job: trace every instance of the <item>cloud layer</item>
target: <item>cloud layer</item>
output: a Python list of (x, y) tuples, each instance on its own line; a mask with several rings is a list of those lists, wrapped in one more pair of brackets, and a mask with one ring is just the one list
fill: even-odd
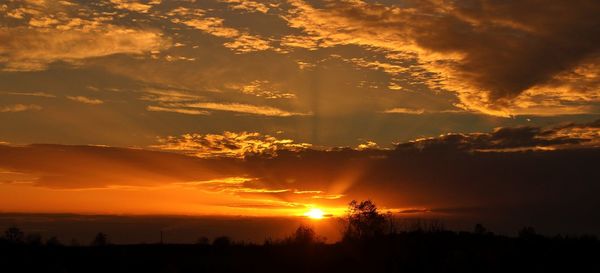
[[(424, 78), (429, 86), (457, 92), (462, 107), (496, 115), (536, 113), (536, 107), (552, 108), (554, 112), (569, 108), (565, 101), (572, 101), (574, 93), (579, 95), (578, 104), (598, 100), (598, 85), (593, 83), (584, 88), (567, 88), (571, 84), (565, 75), (592, 75), (588, 72), (590, 63), (596, 65), (599, 52), (598, 14), (600, 6), (596, 1), (530, 1), (508, 2), (483, 0), (465, 1), (406, 1), (394, 6), (371, 4), (361, 1), (328, 1), (324, 8), (316, 8), (304, 1), (289, 1), (294, 7), (286, 18), (291, 26), (303, 30), (314, 42), (314, 47), (328, 47), (353, 44), (390, 51), (389, 58), (414, 58), (413, 75), (420, 78), (423, 70), (434, 73)], [(557, 87), (562, 87), (560, 92), (552, 91)]]
[(90, 31), (74, 30), (65, 31), (59, 30), (41, 30), (21, 28), (13, 29), (0, 29), (0, 40), (4, 41), (0, 47), (0, 62), (4, 63), (4, 70), (18, 71), (44, 70), (48, 64), (58, 61), (76, 63), (84, 59), (119, 54), (138, 54), (147, 53), (151, 51), (164, 49), (168, 44), (157, 32), (130, 29), (114, 26), (107, 26), (101, 30)]
[(243, 132), (239, 133), (231, 132), (225, 132), (222, 134), (185, 134), (179, 137), (169, 136), (170, 137), (159, 138), (160, 145), (153, 146), (163, 150), (181, 152), (199, 157), (235, 157), (242, 158), (253, 155), (260, 156), (276, 156), (278, 150), (298, 151), (309, 148), (311, 144), (303, 143), (295, 143), (290, 139), (281, 139), (268, 135), (262, 135), (258, 133)]
[(107, 147), (54, 145), (0, 146), (0, 169), (4, 177), (2, 187), (29, 187), (29, 191), (47, 188), (59, 191), (101, 189), (109, 199), (112, 193), (136, 195), (140, 189), (170, 191), (174, 187), (206, 197), (204, 204), (218, 211), (220, 207), (252, 209), (263, 211), (275, 207), (297, 211), (316, 205), (339, 213), (350, 199), (374, 199), (383, 207), (398, 213), (412, 211), (422, 217), (465, 218), (501, 225), (531, 225), (575, 231), (591, 231), (600, 225), (593, 216), (600, 207), (597, 199), (599, 175), (594, 165), (600, 160), (599, 125), (597, 121), (585, 124), (567, 124), (551, 128), (521, 127), (497, 129), (490, 133), (454, 134), (398, 144), (395, 149), (363, 148), (359, 149), (335, 148), (324, 150), (310, 149), (292, 142), (254, 133), (226, 133), (222, 135), (189, 135), (167, 138), (158, 147), (177, 153)]

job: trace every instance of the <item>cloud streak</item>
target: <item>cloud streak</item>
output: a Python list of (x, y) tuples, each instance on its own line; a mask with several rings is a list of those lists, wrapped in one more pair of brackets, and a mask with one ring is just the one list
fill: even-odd
[(304, 116), (311, 115), (308, 113), (304, 113), (292, 112), (269, 106), (263, 106), (246, 104), (238, 103), (228, 103), (206, 102), (196, 102), (192, 103), (167, 103), (163, 105), (167, 108), (174, 109), (181, 109), (186, 108), (211, 110), (247, 114), (264, 116), (279, 117)]
[(67, 96), (67, 99), (81, 103), (93, 105), (99, 105), (104, 103), (105, 102), (101, 100), (96, 98), (91, 98), (83, 96)]
[(32, 104), (13, 104), (15, 105), (0, 106), (0, 113), (12, 113), (28, 111), (37, 111), (42, 110), (42, 107), (38, 105)]

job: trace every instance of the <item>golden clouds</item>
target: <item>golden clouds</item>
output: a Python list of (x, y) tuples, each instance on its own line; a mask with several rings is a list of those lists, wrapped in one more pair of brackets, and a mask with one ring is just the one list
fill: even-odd
[(266, 13), (269, 11), (269, 7), (266, 5), (259, 2), (254, 1), (242, 0), (221, 0), (222, 2), (229, 3), (231, 8), (235, 10), (241, 10), (249, 12), (257, 12)]
[[(258, 36), (247, 33), (234, 28), (224, 26), (224, 19), (215, 17), (208, 17), (204, 16), (204, 10), (199, 10), (193, 11), (186, 8), (180, 8), (169, 12), (172, 14), (180, 15), (170, 20), (175, 23), (180, 23), (185, 25), (202, 31), (217, 37), (231, 39), (232, 41), (224, 43), (223, 46), (239, 53), (244, 53), (267, 50), (272, 48), (270, 42)], [(180, 20), (181, 16), (188, 17)]]
[(269, 99), (291, 99), (296, 98), (296, 94), (285, 92), (278, 90), (278, 86), (268, 81), (264, 80), (255, 80), (247, 84), (231, 84), (225, 85), (230, 88), (237, 89), (244, 94), (248, 94)]
[(55, 95), (43, 92), (0, 92), (0, 94), (4, 94), (18, 96), (22, 96), (39, 97), (49, 98), (53, 98), (57, 97)]
[[(0, 62), (4, 71), (44, 71), (50, 64), (65, 62), (77, 68), (93, 63), (111, 72), (148, 83), (196, 89), (219, 89), (233, 78), (246, 83), (254, 79), (267, 79), (271, 82), (280, 81), (276, 91), (261, 86), (253, 89), (254, 82), (241, 89), (244, 93), (263, 98), (290, 98), (296, 95), (301, 99), (289, 103), (306, 106), (320, 104), (307, 101), (313, 92), (320, 92), (319, 99), (337, 97), (336, 105), (319, 107), (320, 113), (348, 108), (343, 103), (363, 111), (380, 112), (390, 109), (391, 101), (410, 95), (378, 93), (362, 108), (364, 89), (423, 91), (453, 97), (452, 101), (441, 98), (435, 103), (457, 106), (469, 111), (499, 116), (577, 114), (595, 113), (600, 102), (598, 66), (597, 13), (600, 9), (597, 2), (587, 0), (570, 3), (552, 0), (543, 6), (532, 0), (509, 4), (485, 0), (463, 1), (424, 1), (408, 0), (401, 3), (375, 3), (368, 1), (325, 1), (320, 3), (292, 0), (286, 3), (228, 0), (167, 2), (143, 0), (111, 0), (100, 3), (48, 1), (11, 1), (0, 6), (5, 27), (0, 30)], [(239, 105), (215, 105), (219, 99), (207, 99), (207, 107), (223, 109), (235, 108), (263, 115), (284, 116), (288, 114), (265, 109), (248, 109), (257, 101), (247, 100)], [(327, 74), (319, 88), (328, 90), (312, 91), (305, 83), (316, 70)], [(152, 105), (152, 110), (197, 114), (190, 106)], [(352, 85), (343, 99), (332, 82)], [(118, 54), (133, 55), (128, 58), (101, 58)], [(360, 80), (352, 73), (370, 69)], [(333, 58), (344, 61), (343, 65), (329, 66)], [(416, 109), (432, 109), (423, 100)], [(153, 59), (144, 62), (143, 58), (148, 52)], [(288, 65), (292, 59), (299, 69)]]
[[(294, 41), (307, 41), (287, 44), (305, 47), (331, 47), (339, 45), (357, 45), (387, 51), (392, 61), (395, 53), (414, 59), (413, 64), (408, 64), (409, 71), (434, 89), (442, 89), (455, 92), (460, 100), (459, 107), (493, 115), (506, 116), (515, 114), (564, 113), (579, 113), (592, 111), (584, 107), (571, 107), (565, 102), (577, 97), (577, 103), (587, 104), (598, 101), (595, 87), (588, 85), (584, 88), (565, 87), (561, 92), (549, 91), (550, 95), (540, 99), (528, 99), (526, 104), (521, 102), (528, 92), (544, 92), (539, 89), (563, 73), (575, 73), (582, 62), (589, 62), (598, 51), (598, 20), (596, 15), (600, 10), (600, 5), (592, 0), (570, 3), (562, 1), (551, 1), (539, 7), (535, 0), (508, 4), (484, 0), (447, 2), (441, 1), (406, 1), (402, 6), (371, 4), (361, 1), (331, 1), (321, 8), (316, 8), (301, 0), (289, 1), (293, 7), (284, 18), (288, 21), (289, 26), (303, 30), (306, 36), (301, 39), (289, 37)], [(394, 76), (406, 71), (385, 64), (358, 60), (357, 65), (366, 67), (380, 68)], [(420, 69), (433, 74), (423, 78)], [(529, 10), (536, 10), (535, 16), (529, 16)], [(591, 81), (598, 81), (595, 75)], [(575, 36), (570, 33), (582, 33)]]
[[(193, 19), (180, 22), (183, 24), (203, 31), (218, 37), (231, 38), (236, 37), (240, 35), (239, 31), (233, 28), (225, 27), (223, 25), (224, 20), (220, 18), (208, 17), (209, 18)], [(174, 18), (174, 22), (178, 22), (180, 21)]]
[(176, 90), (167, 90), (152, 88), (148, 88), (144, 90), (144, 95), (140, 99), (149, 101), (158, 102), (181, 102), (194, 101), (202, 99), (204, 97), (196, 95)]
[(424, 109), (415, 109), (405, 108), (397, 107), (399, 108), (394, 108), (386, 110), (385, 113), (389, 113), (396, 114), (396, 113), (403, 114), (411, 114), (418, 115), (426, 113)]
[[(164, 112), (170, 112), (195, 115), (205, 115), (210, 114), (209, 110), (265, 116), (280, 117), (301, 116), (310, 114), (304, 113), (293, 112), (265, 105), (254, 105), (239, 103), (230, 103), (205, 101), (204, 97), (187, 92), (174, 90), (146, 89), (144, 95), (139, 99), (149, 101), (156, 102), (160, 105), (152, 105), (147, 107), (147, 111)], [(281, 98), (283, 94), (272, 92), (258, 90), (262, 82), (251, 86), (238, 86), (229, 85), (229, 87), (236, 88), (242, 88), (243, 93), (245, 89), (249, 93), (258, 96), (269, 94)]]
[(236, 51), (236, 52), (243, 53), (258, 51), (262, 51), (270, 49), (271, 47), (269, 42), (257, 36), (247, 35), (249, 34), (244, 34), (236, 37), (233, 41), (229, 42), (223, 44), (225, 47)]
[(198, 103), (180, 104), (175, 104), (172, 106), (182, 106), (192, 108), (198, 108), (203, 109), (224, 111), (231, 112), (248, 114), (279, 117), (299, 116), (303, 116), (310, 115), (309, 113), (303, 113), (291, 112), (284, 110), (268, 106), (259, 106), (246, 104), (236, 103), (226, 103), (204, 102), (196, 102)]
[[(228, 103), (206, 102), (191, 102), (189, 103), (162, 103), (160, 107), (154, 106), (150, 106), (148, 109), (152, 111), (157, 111), (158, 108), (161, 111), (168, 111), (182, 113), (190, 113), (199, 114), (199, 111), (210, 110), (256, 115), (262, 116), (281, 117), (300, 116), (311, 115), (308, 113), (304, 113), (292, 112), (269, 106), (252, 105), (239, 103)], [(203, 109), (201, 110), (193, 110), (195, 109)]]
[[(110, 0), (110, 2), (114, 4), (116, 8), (121, 9), (138, 12), (145, 13), (147, 13), (152, 7), (153, 6), (149, 4), (145, 4), (137, 1), (129, 0)], [(154, 3), (160, 3), (160, 1), (151, 1)]]
[(146, 107), (147, 112), (148, 111), (155, 112), (167, 112), (183, 114), (192, 115), (209, 115), (210, 113), (211, 112), (200, 110), (189, 109), (183, 108), (170, 108), (158, 106), (151, 105)]
[[(83, 4), (73, 3), (66, 1), (28, 1), (19, 3), (13, 2), (5, 6), (13, 21), (10, 27), (0, 27), (0, 61), (4, 66), (1, 70), (8, 71), (38, 71), (47, 69), (47, 65), (57, 62), (64, 62), (74, 65), (82, 65), (86, 59), (122, 54), (140, 55), (151, 52), (156, 52), (169, 48), (171, 44), (170, 40), (164, 37), (161, 32), (155, 29), (145, 28), (141, 29), (115, 24), (113, 13), (99, 11)], [(132, 1), (113, 0), (113, 2), (130, 7), (141, 7)]]
[(42, 107), (38, 105), (32, 104), (13, 104), (15, 105), (0, 106), (0, 113), (10, 113), (28, 111), (38, 111), (42, 109)]
[(159, 138), (160, 145), (153, 146), (164, 150), (181, 152), (199, 157), (233, 157), (242, 158), (249, 155), (276, 155), (278, 150), (287, 150), (296, 151), (309, 148), (312, 145), (305, 143), (296, 143), (290, 139), (281, 139), (268, 135), (263, 135), (259, 133), (242, 132), (238, 133), (232, 132), (225, 132), (222, 134), (185, 134), (179, 137), (173, 136)]
[(75, 65), (88, 58), (102, 57), (117, 54), (143, 54), (148, 52), (161, 50), (169, 47), (171, 43), (158, 32), (149, 30), (137, 30), (109, 25), (97, 30), (70, 30), (66, 31), (51, 29), (32, 29), (24, 28), (0, 29), (0, 40), (4, 41), (0, 46), (0, 63), (4, 63), (3, 70), (16, 71), (26, 71), (45, 70), (49, 64), (59, 61), (67, 62)]
[(74, 101), (86, 104), (95, 105), (103, 104), (105, 102), (99, 99), (86, 97), (84, 96), (67, 96), (68, 99)]

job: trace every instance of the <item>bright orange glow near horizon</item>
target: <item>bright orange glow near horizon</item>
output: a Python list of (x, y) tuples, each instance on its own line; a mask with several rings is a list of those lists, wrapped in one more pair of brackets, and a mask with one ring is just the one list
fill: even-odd
[(320, 220), (318, 219), (323, 219), (325, 214), (321, 209), (316, 208), (312, 208), (312, 209), (308, 211), (305, 215), (310, 218)]

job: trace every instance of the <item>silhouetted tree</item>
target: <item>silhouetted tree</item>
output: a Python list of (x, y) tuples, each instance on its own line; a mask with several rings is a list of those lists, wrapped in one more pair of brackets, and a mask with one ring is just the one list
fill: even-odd
[(107, 235), (101, 232), (99, 232), (95, 237), (91, 244), (93, 246), (105, 246), (109, 244), (109, 240)]
[(474, 226), (474, 230), (473, 232), (478, 235), (482, 235), (486, 234), (487, 230), (483, 225), (478, 223)]
[(4, 236), (7, 241), (13, 243), (23, 243), (24, 239), (24, 233), (18, 228), (13, 226), (13, 227), (8, 228), (5, 232)]
[(231, 245), (231, 240), (229, 237), (225, 236), (219, 236), (213, 240), (212, 245), (216, 247), (227, 247)]
[(308, 226), (300, 225), (292, 235), (291, 237), (290, 237), (286, 240), (288, 243), (300, 245), (308, 245), (312, 244), (323, 243), (325, 239), (317, 235), (313, 229)]
[(523, 227), (519, 232), (519, 238), (524, 239), (530, 239), (535, 238), (538, 236), (534, 228), (532, 227)]
[(375, 204), (370, 200), (363, 201), (359, 203), (353, 199), (349, 204), (346, 220), (346, 226), (342, 236), (346, 240), (360, 239), (361, 240), (383, 235), (386, 228), (386, 217), (379, 212)]
[(203, 236), (199, 237), (196, 241), (196, 244), (199, 245), (209, 245), (209, 239), (207, 237)]

